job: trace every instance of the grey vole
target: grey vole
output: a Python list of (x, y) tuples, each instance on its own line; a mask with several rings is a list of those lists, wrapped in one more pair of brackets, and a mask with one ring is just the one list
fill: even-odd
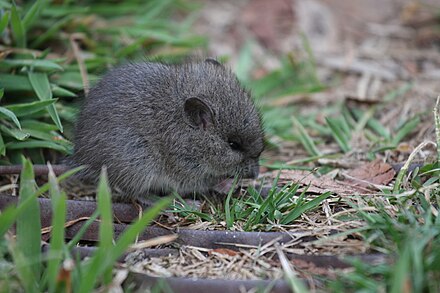
[(70, 160), (73, 165), (87, 165), (81, 176), (94, 181), (98, 178), (103, 164), (107, 167), (109, 181), (112, 187), (122, 190), (125, 195), (136, 198), (148, 195), (149, 192), (163, 194), (174, 190), (182, 194), (206, 191), (224, 179), (238, 174), (243, 177), (255, 177), (258, 173), (258, 160), (263, 148), (263, 132), (259, 114), (247, 91), (242, 88), (232, 72), (212, 58), (205, 61), (175, 65), (148, 62), (127, 64), (109, 71), (90, 91), (83, 104), (76, 127), (74, 153)]

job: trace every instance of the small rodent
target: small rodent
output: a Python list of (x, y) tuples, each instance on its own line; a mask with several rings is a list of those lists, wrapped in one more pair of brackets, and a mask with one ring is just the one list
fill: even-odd
[(70, 159), (71, 165), (86, 165), (80, 176), (85, 179), (98, 180), (102, 165), (106, 166), (110, 185), (123, 191), (124, 195), (133, 198), (145, 197), (149, 193), (162, 194), (175, 191), (183, 195), (195, 192), (204, 192), (225, 179), (239, 174), (243, 178), (257, 177), (259, 167), (258, 161), (263, 148), (263, 133), (260, 115), (249, 94), (239, 83), (236, 77), (231, 71), (214, 59), (208, 59), (196, 63), (192, 62), (176, 65), (151, 62), (132, 63), (110, 70), (90, 91), (83, 104), (76, 124), (74, 153)]

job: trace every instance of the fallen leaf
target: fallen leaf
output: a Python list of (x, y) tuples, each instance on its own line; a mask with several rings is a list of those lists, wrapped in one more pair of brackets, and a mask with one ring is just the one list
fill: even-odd
[[(313, 193), (321, 194), (327, 192), (331, 192), (335, 194), (342, 195), (351, 195), (360, 191), (358, 188), (356, 188), (345, 182), (341, 182), (332, 178), (329, 176), (325, 175), (317, 177), (312, 173), (308, 171), (296, 170), (282, 170), (279, 177), (279, 182), (284, 184), (288, 182), (292, 182), (304, 186), (298, 190), (300, 191), (304, 190), (304, 188), (308, 187), (307, 191)], [(274, 171), (272, 174), (275, 178), (278, 174), (279, 171)], [(363, 191), (368, 191), (366, 190), (360, 190)]]
[(217, 249), (213, 249), (209, 251), (208, 250), (208, 255), (212, 255), (213, 253), (226, 255), (230, 256), (234, 256), (238, 254), (236, 251), (224, 248), (219, 248)]
[(349, 176), (354, 178), (361, 179), (357, 182), (352, 179), (348, 179), (348, 181), (352, 181), (358, 185), (365, 187), (369, 187), (368, 182), (377, 185), (386, 185), (392, 181), (396, 173), (390, 164), (383, 162), (379, 159), (377, 160), (370, 162), (348, 172)]

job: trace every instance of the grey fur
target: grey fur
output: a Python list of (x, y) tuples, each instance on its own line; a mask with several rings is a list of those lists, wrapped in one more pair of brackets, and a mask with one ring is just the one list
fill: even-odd
[(174, 190), (182, 194), (206, 191), (224, 179), (239, 173), (244, 177), (251, 177), (258, 174), (258, 158), (263, 149), (263, 133), (259, 114), (247, 91), (242, 88), (233, 73), (222, 65), (211, 60), (203, 62), (178, 65), (145, 62), (124, 65), (108, 72), (96, 86), (92, 88), (83, 105), (76, 126), (74, 155), (69, 160), (72, 165), (87, 165), (86, 169), (79, 176), (96, 181), (99, 176), (102, 165), (106, 166), (111, 186), (122, 190), (125, 195), (134, 198), (147, 196), (149, 192), (158, 193), (166, 193)]

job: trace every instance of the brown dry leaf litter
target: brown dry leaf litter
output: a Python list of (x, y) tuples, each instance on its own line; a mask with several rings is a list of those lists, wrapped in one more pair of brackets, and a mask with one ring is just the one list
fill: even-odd
[(157, 277), (189, 277), (204, 278), (235, 279), (251, 280), (260, 279), (279, 279), (283, 277), (283, 273), (280, 264), (269, 257), (260, 255), (259, 249), (249, 250), (242, 250), (236, 254), (224, 253), (222, 251), (191, 247), (182, 247), (179, 251), (179, 255), (173, 255), (158, 258), (154, 257), (150, 258), (144, 258), (141, 252), (131, 254), (126, 259), (126, 265), (133, 271), (145, 273)]
[(281, 171), (274, 171), (272, 174), (272, 178), (276, 178), (279, 172), (279, 183), (282, 184), (299, 184), (304, 187), (299, 190), (301, 191), (307, 188), (307, 192), (312, 193), (316, 193), (321, 194), (327, 192), (331, 192), (335, 194), (342, 195), (352, 195), (360, 192), (357, 189), (346, 182), (342, 182), (338, 181), (331, 177), (327, 175), (323, 175), (318, 178), (312, 172), (299, 170), (283, 170)]
[(380, 186), (386, 185), (391, 182), (396, 174), (392, 166), (386, 163), (379, 159), (376, 159), (375, 161), (365, 164), (355, 169), (351, 170), (347, 173), (348, 180), (347, 181), (352, 183), (356, 186), (367, 188), (371, 188), (373, 186)]

